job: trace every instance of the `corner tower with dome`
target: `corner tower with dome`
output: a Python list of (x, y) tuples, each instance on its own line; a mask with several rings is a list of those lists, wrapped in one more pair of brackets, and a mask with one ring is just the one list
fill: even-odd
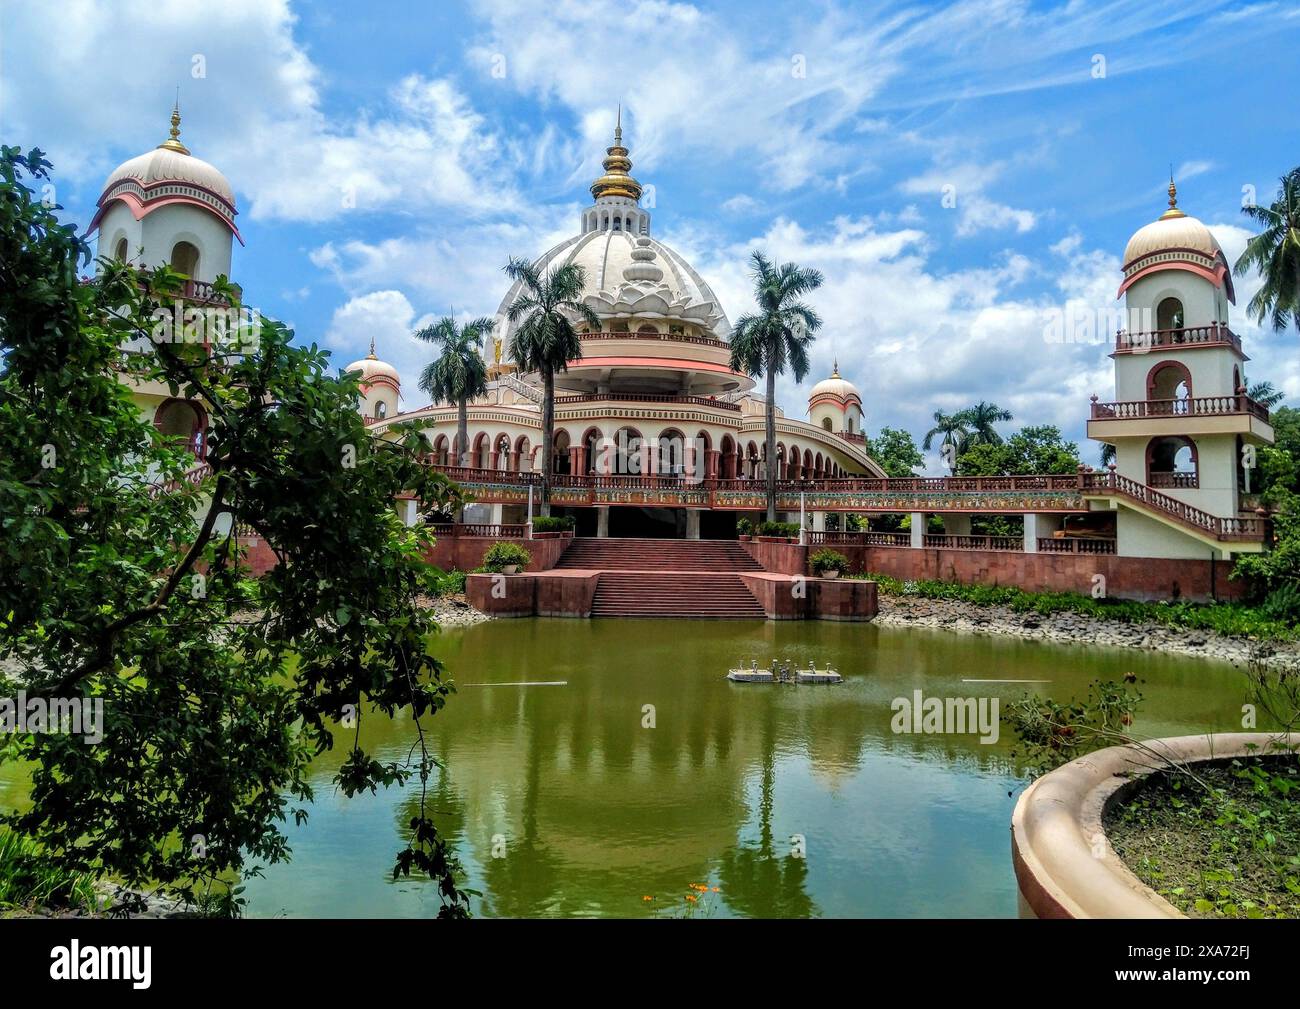
[[(651, 211), (641, 205), (642, 185), (632, 174), (632, 161), (623, 140), (620, 114), (599, 176), (589, 187), (593, 202), (582, 210), (577, 233), (542, 254), (533, 264), (539, 273), (576, 263), (586, 275), (583, 299), (601, 323), (581, 330), (582, 355), (556, 376), (556, 430), (552, 512), (574, 516), (580, 534), (704, 538), (734, 536), (738, 516), (750, 510), (702, 490), (743, 484), (751, 491), (765, 476), (763, 405), (750, 376), (730, 369), (729, 318), (713, 289), (685, 258), (653, 235)], [(516, 372), (501, 356), (513, 333), (506, 315), (522, 289), (518, 282), (503, 293), (489, 367), (489, 393), (469, 406), (469, 460), (478, 474), (462, 474), (469, 482), (485, 480), (482, 473), (527, 474), (539, 463), (542, 389), (536, 375)], [(808, 480), (847, 476), (882, 477), (884, 472), (866, 453), (861, 395), (836, 372), (812, 390), (809, 421), (777, 415), (777, 473), (780, 480)], [(380, 433), (395, 420), (425, 419), (436, 464), (453, 465), (458, 458), (455, 404), (439, 403), (373, 421)], [(525, 520), (526, 502), (473, 506), (470, 521), (508, 524)], [(825, 515), (811, 511), (806, 517), (812, 528), (821, 528)], [(349, 369), (364, 371), (375, 367), (359, 361)]]
[(1119, 333), (1113, 353), (1116, 401), (1100, 403), (1094, 395), (1087, 434), (1114, 447), (1114, 459), (1101, 494), (1092, 497), (1093, 506), (1117, 511), (1117, 551), (1122, 555), (1161, 558), (1224, 556), (1257, 524), (1251, 490), (1256, 447), (1274, 442), (1267, 409), (1247, 396), (1246, 357), (1240, 339), (1229, 327), (1229, 306), (1235, 302), (1231, 271), (1219, 244), (1207, 226), (1178, 207), (1176, 185), (1170, 180), (1168, 207), (1157, 220), (1139, 228), (1126, 245), (1119, 296), (1123, 297), (1130, 328)]

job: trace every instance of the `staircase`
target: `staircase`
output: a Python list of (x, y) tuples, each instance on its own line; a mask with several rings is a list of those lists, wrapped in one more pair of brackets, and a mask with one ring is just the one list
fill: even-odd
[(762, 571), (762, 567), (737, 543), (729, 541), (576, 538), (556, 567), (599, 571), (591, 612), (592, 617), (660, 617), (764, 620), (764, 609), (739, 576), (741, 572)]
[(720, 540), (696, 540), (576, 537), (555, 567), (606, 571), (674, 572), (706, 572), (725, 573), (754, 572), (764, 570), (737, 542)]

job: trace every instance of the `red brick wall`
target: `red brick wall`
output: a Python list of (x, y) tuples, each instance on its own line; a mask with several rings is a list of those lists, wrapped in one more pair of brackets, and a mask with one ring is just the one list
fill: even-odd
[[(936, 580), (1017, 587), (1029, 591), (1070, 591), (1090, 595), (1096, 573), (1105, 576), (1108, 597), (1153, 601), (1181, 598), (1196, 601), (1211, 601), (1211, 561), (1088, 555), (952, 550), (937, 548), (892, 548), (837, 544), (831, 547), (850, 559), (851, 573), (874, 572), (905, 580)], [(791, 574), (806, 571), (808, 548), (796, 545), (749, 543), (743, 545), (768, 570)], [(1213, 577), (1215, 593), (1220, 600), (1240, 598), (1246, 589), (1243, 583), (1229, 580), (1232, 561), (1216, 562)]]
[(445, 571), (455, 570), (470, 571), (480, 566), (486, 552), (497, 542), (511, 542), (520, 545), (533, 556), (527, 571), (547, 570), (554, 567), (559, 558), (572, 542), (572, 538), (515, 539), (501, 540), (489, 537), (445, 537), (438, 537), (433, 548), (426, 555), (426, 559), (435, 566)]
[(521, 573), (516, 575), (497, 577), (491, 574), (470, 574), (466, 580), (466, 600), (478, 610), (500, 617), (514, 617), (535, 615), (589, 617), (598, 578), (598, 574), (543, 574)]

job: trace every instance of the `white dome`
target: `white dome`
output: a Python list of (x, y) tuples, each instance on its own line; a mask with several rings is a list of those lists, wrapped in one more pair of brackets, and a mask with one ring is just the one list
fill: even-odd
[(344, 371), (359, 373), (363, 384), (379, 377), (385, 377), (400, 385), (400, 378), (396, 369), (391, 365), (376, 358), (372, 352), (367, 357), (347, 365)]
[[(555, 247), (532, 264), (541, 272), (571, 263), (582, 266), (586, 276), (584, 300), (601, 319), (641, 319), (688, 323), (703, 327), (718, 339), (727, 339), (731, 328), (716, 295), (695, 270), (676, 251), (648, 236), (626, 231), (601, 230), (583, 233)], [(503, 318), (520, 291), (521, 283), (515, 283), (506, 294), (499, 311)]]
[(809, 397), (810, 401), (823, 396), (835, 398), (845, 405), (854, 400), (861, 404), (861, 396), (857, 388), (850, 382), (839, 376), (837, 366), (831, 377), (822, 380), (813, 386)]
[(1179, 213), (1175, 215), (1167, 214), (1139, 229), (1130, 239), (1124, 252), (1123, 263), (1125, 267), (1137, 261), (1158, 253), (1180, 250), (1192, 250), (1212, 260), (1222, 255), (1221, 247), (1208, 228), (1199, 219)]
[(212, 192), (234, 208), (235, 200), (233, 190), (225, 176), (211, 164), (192, 155), (160, 147), (126, 161), (109, 175), (103, 187), (104, 193), (124, 179), (134, 179), (146, 188), (162, 182), (175, 182), (198, 186)]

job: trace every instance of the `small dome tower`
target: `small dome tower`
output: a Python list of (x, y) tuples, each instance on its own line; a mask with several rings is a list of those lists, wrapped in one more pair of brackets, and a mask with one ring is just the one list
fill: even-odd
[(360, 409), (366, 420), (383, 420), (397, 415), (400, 396), (400, 378), (396, 369), (391, 365), (378, 359), (375, 352), (375, 344), (372, 336), (369, 353), (365, 358), (347, 365), (344, 371), (358, 373), (361, 396)]
[(234, 222), (237, 211), (233, 190), (225, 176), (210, 163), (193, 156), (181, 140), (179, 103), (172, 109), (170, 136), (155, 149), (124, 162), (107, 177), (90, 230), (98, 230), (98, 256), (119, 259), (150, 269), (166, 264), (197, 282), (211, 283), (219, 275), (230, 276), (233, 238), (242, 239)]
[(862, 401), (859, 392), (855, 386), (840, 376), (836, 360), (831, 376), (817, 383), (812, 389), (809, 399), (809, 412), (811, 421), (825, 430), (836, 433), (861, 434), (863, 429)]

